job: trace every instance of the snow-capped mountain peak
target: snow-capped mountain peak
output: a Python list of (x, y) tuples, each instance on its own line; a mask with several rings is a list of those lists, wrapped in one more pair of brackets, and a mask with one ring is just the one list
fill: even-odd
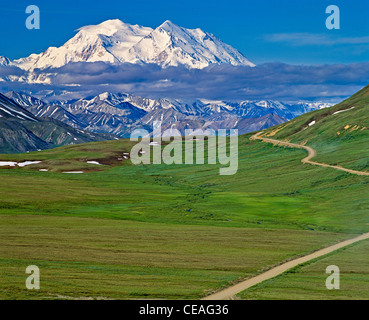
[(76, 35), (60, 47), (50, 47), (45, 52), (38, 54), (33, 54), (28, 57), (16, 60), (12, 63), (23, 69), (30, 70), (37, 68), (44, 69), (50, 67), (60, 67), (71, 62), (94, 62), (101, 61), (111, 63), (155, 63), (163, 67), (183, 65), (190, 68), (203, 68), (211, 64), (224, 64), (254, 66), (237, 50), (223, 42), (211, 34), (198, 29), (187, 29), (179, 26), (168, 20), (155, 29), (126, 23), (116, 19), (105, 21), (97, 25), (90, 25), (79, 28)]
[(86, 33), (95, 34), (100, 34), (108, 36), (112, 36), (114, 34), (119, 31), (124, 31), (128, 34), (133, 33), (137, 30), (142, 28), (144, 28), (137, 25), (131, 25), (127, 23), (125, 23), (118, 19), (110, 19), (112, 20), (107, 20), (97, 25), (90, 25), (79, 28), (77, 31), (82, 31)]
[(102, 42), (102, 44), (106, 50), (110, 51), (113, 55), (117, 57), (119, 61), (125, 62), (125, 52), (135, 44), (141, 39), (152, 31), (152, 29), (148, 27), (144, 27), (137, 25), (132, 25), (123, 22), (117, 19), (113, 20), (108, 20), (96, 26), (94, 25), (83, 27), (77, 30), (83, 34), (89, 35), (92, 37), (98, 37)]
[(223, 63), (235, 65), (240, 65), (255, 66), (245, 58), (239, 51), (224, 43), (211, 34), (205, 32), (200, 29), (187, 29), (179, 26), (168, 20), (162, 24), (141, 40), (129, 50), (130, 56), (129, 58), (130, 62), (136, 62), (155, 63), (164, 67), (173, 66), (184, 65), (191, 68), (203, 68), (215, 63), (218, 64)]
[(90, 25), (78, 29), (76, 35), (59, 48), (53, 47), (48, 48), (45, 52), (38, 55), (34, 54), (26, 58), (19, 59), (13, 62), (23, 69), (30, 69), (39, 68), (43, 69), (49, 67), (60, 67), (70, 62), (93, 62), (100, 61), (113, 63), (125, 61), (125, 52), (153, 29), (136, 25), (131, 25), (116, 19), (114, 20), (108, 20), (98, 25)]
[(171, 21), (169, 20), (167, 20), (163, 22), (158, 28), (158, 29), (162, 29), (170, 31), (173, 31), (174, 29), (178, 29), (179, 27)]

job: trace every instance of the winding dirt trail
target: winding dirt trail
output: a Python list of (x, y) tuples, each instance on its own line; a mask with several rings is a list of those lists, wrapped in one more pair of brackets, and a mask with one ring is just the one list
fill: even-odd
[(301, 160), (303, 164), (304, 163), (324, 167), (332, 168), (338, 170), (347, 172), (353, 174), (363, 176), (369, 176), (369, 172), (364, 171), (360, 171), (349, 169), (339, 166), (335, 166), (323, 163), (321, 163), (315, 162), (310, 160), (317, 155), (317, 151), (312, 148), (311, 147), (298, 144), (278, 140), (269, 138), (266, 138), (261, 136), (262, 132), (258, 132), (249, 139), (256, 140), (261, 140), (264, 142), (275, 144), (282, 145), (294, 148), (304, 149), (308, 152), (308, 156)]
[[(201, 300), (221, 300), (232, 299), (237, 294), (251, 287), (264, 281), (275, 277), (292, 268), (309, 261), (323, 256), (342, 248), (363, 240), (369, 239), (369, 233), (366, 233), (359, 236), (317, 251), (311, 254), (289, 261), (271, 269), (259, 275), (241, 282), (204, 298)], [(288, 147), (304, 149), (308, 152), (308, 156), (301, 160), (304, 163), (323, 167), (327, 167), (343, 171), (362, 176), (369, 176), (369, 172), (358, 171), (345, 168), (311, 161), (312, 158), (316, 156), (316, 151), (311, 147), (293, 143), (267, 138), (261, 136), (262, 132), (258, 132), (250, 138), (253, 140), (261, 140), (264, 142), (288, 146)]]
[(259, 275), (241, 282), (216, 293), (208, 296), (201, 300), (225, 300), (230, 299), (237, 294), (251, 287), (264, 281), (275, 277), (292, 268), (301, 264), (328, 254), (342, 248), (363, 240), (369, 239), (369, 233), (366, 233), (359, 236), (339, 243), (323, 249), (317, 251), (311, 254), (295, 259), (273, 268)]

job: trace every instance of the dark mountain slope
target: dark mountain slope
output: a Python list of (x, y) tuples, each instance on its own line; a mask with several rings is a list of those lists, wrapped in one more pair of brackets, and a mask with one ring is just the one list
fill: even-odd
[(1, 94), (0, 95), (0, 153), (14, 153), (32, 151), (47, 149), (70, 144), (74, 144), (105, 140), (114, 139), (114, 136), (107, 134), (97, 134), (72, 128), (66, 124), (54, 119), (36, 117), (12, 100)]
[(5, 96), (14, 101), (31, 113), (37, 117), (46, 117), (54, 119), (61, 121), (74, 128), (83, 129), (88, 126), (88, 123), (80, 119), (69, 112), (60, 106), (48, 104), (41, 100), (27, 94), (12, 91), (5, 94)]

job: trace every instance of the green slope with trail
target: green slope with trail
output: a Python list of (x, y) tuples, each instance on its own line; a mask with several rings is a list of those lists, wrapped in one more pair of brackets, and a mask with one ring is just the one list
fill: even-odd
[(310, 112), (284, 124), (266, 130), (264, 137), (269, 138), (307, 145), (313, 148), (317, 151), (317, 155), (314, 160), (318, 162), (326, 163), (332, 165), (338, 165), (360, 171), (369, 171), (369, 119), (368, 115), (369, 111), (369, 86), (367, 86), (348, 99), (333, 107), (316, 111)]

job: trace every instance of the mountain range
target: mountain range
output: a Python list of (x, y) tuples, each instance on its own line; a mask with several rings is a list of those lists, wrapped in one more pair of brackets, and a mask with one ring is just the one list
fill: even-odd
[(247, 101), (237, 102), (215, 101), (200, 99), (192, 101), (186, 101), (174, 99), (151, 99), (123, 93), (103, 93), (96, 96), (76, 100), (58, 101), (54, 100), (49, 102), (34, 97), (26, 93), (9, 92), (5, 95), (37, 117), (48, 117), (62, 122), (74, 128), (99, 133), (108, 133), (127, 138), (134, 129), (143, 128), (151, 132), (154, 121), (162, 121), (163, 127), (174, 126), (183, 133), (183, 129), (238, 129), (240, 134), (267, 128), (287, 121), (307, 112), (327, 107), (330, 104), (318, 103), (304, 103), (290, 104), (277, 101), (266, 100), (262, 101)]
[(48, 117), (38, 117), (22, 107), (16, 102), (1, 94), (0, 95), (0, 153), (14, 153), (32, 151), (54, 148), (59, 146), (114, 139), (115, 136), (108, 134), (97, 134), (74, 128), (54, 118)]

